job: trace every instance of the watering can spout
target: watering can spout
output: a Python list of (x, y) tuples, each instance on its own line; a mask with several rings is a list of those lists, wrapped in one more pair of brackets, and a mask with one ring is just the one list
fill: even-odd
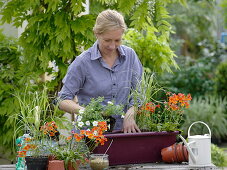
[(194, 143), (194, 141), (189, 143), (187, 143), (185, 139), (184, 140), (183, 136), (179, 135), (179, 136), (182, 140), (186, 147), (193, 162), (196, 163), (196, 158), (193, 152), (192, 151), (192, 150), (189, 145), (193, 143)]

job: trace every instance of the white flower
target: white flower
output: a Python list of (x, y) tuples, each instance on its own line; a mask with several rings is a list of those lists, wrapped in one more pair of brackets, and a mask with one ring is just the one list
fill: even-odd
[(79, 122), (78, 125), (80, 127), (81, 127), (85, 124), (83, 122)]
[(110, 129), (110, 124), (108, 124), (108, 129)]
[(75, 121), (72, 121), (72, 125), (74, 126), (76, 124)]
[(122, 115), (121, 114), (121, 118), (124, 118), (126, 116)]
[(85, 109), (83, 108), (79, 110), (79, 113), (82, 114), (84, 113)]
[(93, 126), (97, 126), (98, 124), (97, 120), (96, 122), (95, 120), (93, 123)]
[(77, 120), (79, 123), (82, 119), (82, 116), (78, 115)]
[(88, 121), (87, 121), (84, 123), (88, 126), (90, 126), (90, 122)]
[(107, 103), (111, 105), (113, 105), (113, 102), (109, 101)]
[(90, 131), (90, 129), (85, 130), (88, 131)]

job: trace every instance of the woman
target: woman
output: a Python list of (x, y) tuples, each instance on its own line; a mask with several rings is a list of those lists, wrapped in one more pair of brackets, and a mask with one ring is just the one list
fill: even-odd
[[(113, 116), (116, 120), (114, 130), (118, 130), (122, 129), (125, 133), (131, 133), (140, 132), (140, 130), (137, 126), (134, 119), (134, 113), (133, 100), (129, 97), (131, 88), (135, 88), (137, 83), (140, 81), (142, 74), (142, 66), (134, 50), (121, 44), (122, 37), (126, 27), (123, 16), (114, 10), (105, 10), (98, 15), (93, 30), (97, 40), (92, 47), (85, 51), (74, 60), (69, 67), (68, 71), (63, 81), (63, 86), (59, 94), (60, 101), (59, 108), (69, 113), (78, 113), (78, 110), (83, 108), (82, 105), (87, 105), (90, 101), (91, 98), (96, 98), (99, 96), (104, 96), (104, 105), (109, 101), (114, 100), (116, 104), (125, 104), (125, 113), (124, 121), (118, 114)], [(78, 104), (73, 100), (76, 95), (78, 99)]]

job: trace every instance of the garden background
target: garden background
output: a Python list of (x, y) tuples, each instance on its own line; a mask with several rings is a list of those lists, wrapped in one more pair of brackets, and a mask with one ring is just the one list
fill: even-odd
[[(186, 111), (182, 128), (185, 134), (191, 122), (199, 120), (206, 122), (212, 130), (212, 142), (220, 146), (227, 141), (227, 44), (220, 42), (221, 32), (225, 32), (227, 28), (227, 0), (138, 0), (32, 0), (0, 0), (0, 7), (1, 22), (0, 41), (0, 151), (0, 155), (7, 163), (15, 161), (14, 138), (14, 122), (13, 115), (18, 112), (19, 105), (14, 94), (23, 91), (29, 85), (31, 91), (42, 91), (44, 84), (48, 87), (49, 95), (54, 98), (62, 85), (61, 81), (66, 72), (69, 65), (77, 55), (91, 46), (95, 40), (92, 30), (97, 14), (101, 11), (108, 8), (115, 9), (121, 12), (124, 16), (129, 29), (124, 36), (123, 44), (130, 46), (136, 51), (146, 71), (151, 73), (155, 73), (157, 82), (170, 91), (175, 92), (190, 93), (193, 98), (190, 108)], [(197, 127), (193, 131), (202, 134), (204, 129)], [(9, 28), (13, 30), (19, 29), (19, 34), (13, 35)]]

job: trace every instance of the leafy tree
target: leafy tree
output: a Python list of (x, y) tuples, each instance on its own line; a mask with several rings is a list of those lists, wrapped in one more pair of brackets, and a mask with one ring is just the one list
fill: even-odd
[(184, 40), (181, 44), (177, 44), (178, 46), (176, 50), (179, 51), (179, 55), (188, 56), (195, 59), (199, 58), (203, 56), (204, 50), (208, 45), (215, 45), (217, 25), (217, 21), (215, 17), (216, 15), (217, 7), (215, 3), (211, 1), (205, 0), (187, 0), (187, 8), (182, 8), (177, 4), (172, 4), (168, 7), (170, 12), (173, 16), (170, 22), (173, 26), (173, 30), (177, 33), (173, 37), (173, 43), (178, 39)]
[[(0, 109), (0, 128), (0, 145), (3, 146), (9, 146), (3, 148), (5, 149), (0, 151), (3, 153), (10, 152), (10, 147), (13, 142), (12, 139), (13, 130), (12, 127), (13, 123), (13, 119), (10, 119), (9, 116), (11, 115), (17, 110), (18, 106), (15, 98), (12, 94), (23, 86), (24, 86), (22, 74), (23, 70), (22, 65), (21, 59), (20, 61), (21, 54), (16, 41), (15, 40), (15, 39), (5, 37), (2, 33), (2, 31), (0, 31)], [(24, 74), (25, 76), (26, 78), (26, 74)]]

